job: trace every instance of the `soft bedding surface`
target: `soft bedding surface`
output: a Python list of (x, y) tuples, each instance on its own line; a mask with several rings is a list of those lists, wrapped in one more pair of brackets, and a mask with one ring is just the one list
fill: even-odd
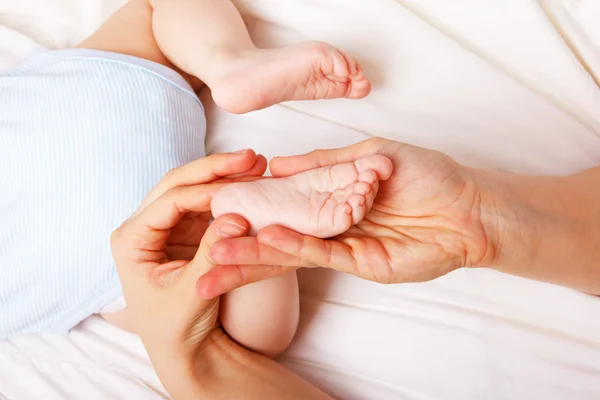
[[(441, 150), (469, 165), (521, 173), (565, 174), (600, 164), (600, 4), (594, 0), (514, 0), (496, 1), (462, 0), (450, 2), (442, 0), (238, 0), (255, 40), (266, 47), (304, 40), (326, 40), (358, 56), (376, 87), (369, 99), (286, 104), (243, 116), (229, 115), (211, 105), (208, 92), (204, 94), (209, 123), (208, 152), (219, 152), (251, 147), (270, 157), (343, 146), (372, 136), (382, 136)], [(301, 271), (302, 322), (296, 340), (280, 361), (336, 397), (347, 399), (600, 399), (600, 299), (556, 286), (521, 279), (486, 270), (462, 270), (430, 283), (383, 286), (324, 270)], [(0, 343), (0, 394), (9, 399), (166, 399), (138, 340), (93, 316), (65, 337), (41, 335), (16, 338)], [(37, 44), (65, 48), (89, 33), (123, 0), (0, 0), (0, 67), (6, 68), (17, 62)]]

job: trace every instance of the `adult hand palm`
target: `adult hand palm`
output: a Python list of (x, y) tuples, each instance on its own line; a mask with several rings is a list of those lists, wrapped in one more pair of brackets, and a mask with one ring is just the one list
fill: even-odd
[[(488, 252), (486, 235), (481, 224), (479, 206), (480, 200), (473, 181), (466, 177), (458, 164), (441, 153), (398, 143), (376, 140), (364, 144), (358, 154), (376, 151), (392, 159), (395, 169), (390, 179), (379, 183), (379, 190), (372, 208), (365, 218), (350, 230), (324, 245), (331, 248), (326, 252), (321, 252), (322, 257), (328, 257), (337, 251), (338, 243), (346, 246), (347, 251), (339, 250), (343, 256), (336, 268), (365, 278), (384, 283), (424, 281), (438, 277), (462, 266), (478, 265)], [(316, 259), (316, 264), (327, 264)]]
[(207, 229), (212, 216), (210, 212), (204, 213), (190, 213), (184, 216), (174, 228), (172, 228), (165, 249), (165, 256), (170, 260), (192, 260), (198, 250), (201, 240)]
[[(209, 227), (211, 198), (227, 180), (221, 177), (237, 176), (241, 179), (252, 179), (263, 174), (267, 164), (265, 158), (250, 152), (239, 154), (220, 154), (200, 159), (172, 171), (150, 192), (133, 216), (126, 221), (112, 235), (112, 249), (127, 305), (123, 312), (113, 315), (110, 319), (119, 326), (138, 334), (147, 342), (160, 343), (161, 347), (179, 348), (189, 355), (217, 324), (219, 298), (204, 300), (195, 297), (195, 281), (213, 266), (208, 256), (210, 244), (223, 237), (221, 231), (226, 219), (217, 220)], [(246, 233), (241, 231), (238, 236)]]

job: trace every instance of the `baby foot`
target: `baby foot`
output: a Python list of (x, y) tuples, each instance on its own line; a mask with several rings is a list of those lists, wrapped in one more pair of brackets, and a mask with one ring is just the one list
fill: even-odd
[(245, 52), (238, 56), (229, 58), (220, 67), (219, 71), (206, 82), (211, 89), (213, 99), (217, 105), (229, 112), (238, 114), (265, 108), (284, 101), (330, 99), (345, 97), (355, 99), (366, 97), (371, 89), (371, 84), (365, 77), (361, 67), (354, 58), (325, 43), (317, 42), (306, 42), (284, 48), (270, 50), (258, 49)]
[(250, 223), (252, 234), (269, 225), (281, 225), (301, 233), (322, 238), (331, 237), (345, 232), (353, 225), (360, 222), (371, 208), (378, 189), (378, 181), (389, 179), (393, 169), (391, 161), (380, 154), (362, 158), (356, 161), (307, 171), (285, 178), (268, 178), (252, 182), (235, 183), (225, 186), (214, 195), (211, 205), (214, 218), (230, 213), (241, 215)]

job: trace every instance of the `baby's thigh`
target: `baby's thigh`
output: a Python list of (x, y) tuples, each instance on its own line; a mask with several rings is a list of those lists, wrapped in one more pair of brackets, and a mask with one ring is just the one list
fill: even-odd
[(284, 275), (248, 285), (228, 293), (221, 298), (220, 320), (227, 333), (240, 344), (250, 349), (271, 357), (277, 356), (287, 348), (294, 336), (298, 324), (299, 312), (299, 297), (297, 277), (295, 271)]
[(152, 28), (152, 18), (153, 10), (148, 0), (130, 0), (118, 10), (93, 34), (76, 47), (112, 52), (129, 55), (159, 63), (169, 67), (173, 67), (157, 45)]

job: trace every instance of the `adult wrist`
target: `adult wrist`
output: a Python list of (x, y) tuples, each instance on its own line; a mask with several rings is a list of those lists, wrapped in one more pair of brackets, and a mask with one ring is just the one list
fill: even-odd
[(329, 396), (311, 385), (271, 359), (246, 349), (236, 343), (220, 329), (216, 327), (207, 337), (194, 353), (183, 356), (175, 356), (166, 349), (149, 348), (149, 353), (159, 378), (174, 400), (227, 399), (237, 399), (258, 400), (283, 398), (298, 400), (334, 400)]
[(227, 357), (227, 351), (228, 347), (235, 345), (220, 328), (215, 328), (207, 336), (202, 343), (192, 349), (184, 345), (175, 346), (171, 343), (142, 339), (155, 370), (161, 382), (174, 400), (202, 399), (207, 398), (206, 394), (216, 369), (221, 367), (221, 360)]
[(600, 293), (600, 271), (596, 265), (600, 256), (598, 227), (600, 223), (598, 208), (600, 193), (595, 193), (594, 177), (588, 176), (589, 171), (565, 177), (551, 177), (529, 176), (483, 171), (478, 171), (474, 174), (481, 190), (481, 217), (484, 228), (493, 243), (494, 256), (489, 258), (485, 266), (523, 277), (557, 284), (592, 293)]

